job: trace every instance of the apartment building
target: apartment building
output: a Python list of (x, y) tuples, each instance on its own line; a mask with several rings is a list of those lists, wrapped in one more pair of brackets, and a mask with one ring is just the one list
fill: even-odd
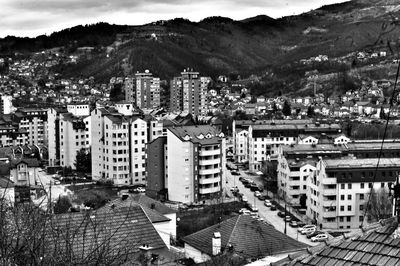
[(239, 130), (235, 135), (235, 139), (233, 147), (237, 148), (234, 150), (236, 151), (234, 154), (236, 161), (240, 163), (249, 161), (248, 160), (248, 131), (243, 129), (244, 130)]
[(75, 170), (75, 165), (77, 152), (83, 149), (88, 152), (90, 152), (91, 142), (91, 125), (90, 108), (88, 104), (83, 104), (78, 103), (74, 104), (70, 104), (65, 108), (51, 108), (46, 111), (48, 124), (47, 130), (48, 134), (48, 158), (49, 166), (55, 166), (70, 167)]
[(47, 128), (47, 109), (35, 108), (21, 108), (12, 115), (12, 122), (18, 125), (18, 133), (24, 133), (27, 137), (26, 143), (29, 145), (39, 145), (37, 146), (47, 145), (48, 141)]
[(9, 114), (13, 111), (13, 107), (12, 102), (13, 97), (9, 95), (1, 95), (0, 98), (0, 114)]
[(318, 161), (313, 176), (309, 178), (307, 194), (307, 216), (323, 228), (342, 229), (358, 228), (364, 219), (366, 205), (371, 188), (376, 190), (381, 189), (387, 190), (391, 183), (395, 182), (398, 170), (400, 166), (400, 158), (381, 158), (377, 169), (378, 158), (360, 159), (356, 159), (351, 158), (331, 159), (322, 159)]
[(48, 156), (49, 160), (48, 163), (50, 167), (60, 166), (60, 114), (67, 113), (67, 108), (49, 108), (47, 111), (47, 117), (48, 125), (47, 129), (48, 133)]
[(237, 138), (236, 134), (244, 130), (248, 132), (249, 127), (252, 125), (265, 125), (273, 123), (274, 124), (311, 124), (314, 122), (310, 119), (304, 120), (258, 120), (254, 119), (252, 120), (233, 120), (232, 124), (233, 146), (233, 151), (235, 155), (237, 154), (241, 147), (240, 148), (240, 143), (237, 143)]
[[(308, 189), (307, 184), (307, 178), (313, 175), (317, 162), (321, 159), (339, 159), (344, 157), (359, 158), (378, 158), (381, 145), (377, 139), (375, 143), (371, 141), (343, 144), (336, 144), (332, 143), (324, 144), (300, 144), (285, 146), (281, 146), (279, 150), (277, 171), (278, 193), (282, 198), (286, 194), (286, 200), (294, 204), (298, 204), (301, 196), (306, 195)], [(381, 158), (395, 158), (400, 156), (400, 142), (392, 142), (383, 144)]]
[(264, 160), (277, 160), (278, 157), (279, 147), (285, 145), (293, 145), (297, 143), (299, 134), (308, 134), (312, 135), (319, 134), (323, 134), (327, 135), (336, 134), (341, 132), (341, 127), (336, 124), (321, 124), (317, 123), (311, 124), (278, 124), (274, 123), (266, 124), (260, 124), (250, 125), (248, 131), (248, 152), (249, 169), (254, 172), (260, 169)]
[(178, 113), (181, 112), (186, 112), (196, 116), (202, 115), (206, 115), (207, 111), (206, 107), (206, 100), (208, 85), (211, 79), (208, 77), (201, 77), (199, 73), (189, 69), (185, 69), (179, 77), (175, 77), (170, 84), (170, 111)]
[(82, 149), (90, 153), (91, 141), (91, 116), (76, 116), (69, 112), (67, 113), (61, 113), (59, 121), (59, 134), (60, 166), (65, 167), (70, 167), (75, 170), (76, 154)]
[(136, 82), (134, 78), (130, 77), (126, 77), (124, 81), (123, 87), (125, 92), (125, 99), (127, 102), (134, 103), (136, 102)]
[(145, 109), (156, 109), (160, 107), (160, 78), (156, 77), (153, 77), (152, 73), (150, 73), (148, 69), (144, 71), (146, 72), (142, 73), (137, 72), (135, 75), (136, 83), (136, 104), (138, 108)]
[(91, 112), (92, 124), (92, 178), (96, 180), (111, 180), (116, 185), (121, 185), (146, 184), (146, 158), (147, 130), (147, 122), (136, 116), (128, 116), (121, 113), (115, 108), (97, 108)]
[(160, 108), (160, 78), (152, 76), (154, 75), (148, 71), (150, 70), (146, 70), (143, 73), (137, 72), (134, 78), (126, 78), (124, 82), (125, 98), (126, 102), (135, 103), (138, 108), (145, 109), (155, 109)]
[(220, 197), (222, 192), (222, 183), (225, 179), (225, 166), (226, 162), (225, 151), (225, 138), (224, 134), (212, 126), (206, 125), (199, 126), (188, 126), (167, 128), (167, 172), (165, 184), (168, 191), (168, 200), (186, 203), (195, 203), (213, 199)]
[(280, 157), (278, 160), (277, 174), (278, 182), (278, 195), (283, 198), (289, 203), (293, 205), (300, 205), (300, 197), (305, 197), (307, 193), (307, 186), (308, 178), (312, 175), (316, 168), (316, 159), (311, 159), (305, 158), (287, 159), (284, 157)]

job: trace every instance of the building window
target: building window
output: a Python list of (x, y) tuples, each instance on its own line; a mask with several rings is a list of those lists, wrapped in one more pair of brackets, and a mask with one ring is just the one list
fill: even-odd
[(347, 222), (351, 222), (351, 216), (348, 216), (347, 218)]
[(344, 211), (344, 206), (340, 206), (340, 211)]
[(364, 200), (364, 194), (360, 194), (360, 200)]
[(364, 189), (364, 183), (361, 183), (360, 186), (361, 189)]
[(351, 200), (352, 199), (352, 195), (348, 195), (348, 200)]
[(381, 183), (381, 188), (384, 188), (385, 187), (385, 183)]
[(345, 184), (341, 184), (341, 189), (345, 189)]
[(341, 195), (340, 197), (342, 201), (345, 200), (345, 195)]
[(359, 216), (359, 222), (363, 222), (364, 218), (363, 216)]
[(348, 209), (347, 207), (348, 211), (350, 211), (352, 210), (352, 206), (350, 205), (348, 205)]
[(348, 184), (348, 189), (352, 189), (352, 184)]
[(364, 210), (364, 205), (361, 204), (359, 207), (359, 210), (362, 211)]

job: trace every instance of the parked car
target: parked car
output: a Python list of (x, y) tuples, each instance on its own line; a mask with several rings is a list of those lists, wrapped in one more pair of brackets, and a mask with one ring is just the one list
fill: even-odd
[(241, 214), (250, 215), (250, 211), (248, 209), (244, 208), (243, 208), (239, 210), (239, 214)]
[(307, 224), (301, 221), (298, 221), (297, 223), (299, 228), (304, 226)]
[(289, 227), (290, 226), (294, 228), (298, 227), (298, 225), (296, 221), (292, 221), (289, 223)]
[(267, 198), (265, 196), (260, 194), (258, 197), (258, 199), (261, 201), (263, 201)]
[(255, 197), (257, 197), (261, 196), (261, 193), (259, 191), (255, 191), (254, 194)]
[(146, 191), (147, 190), (143, 187), (140, 187), (136, 188), (136, 191), (139, 193), (145, 193)]
[(271, 201), (266, 199), (264, 202), (264, 205), (268, 207), (271, 207), (272, 205), (272, 203), (270, 202)]
[(240, 179), (238, 180), (242, 182), (244, 179), (244, 177), (240, 176), (239, 178)]
[(237, 176), (241, 174), (235, 171), (231, 171), (231, 174)]
[(253, 182), (250, 186), (250, 190), (253, 191), (259, 191), (259, 190), (258, 186), (254, 183)]
[(275, 205), (271, 205), (270, 208), (271, 211), (276, 211), (277, 209)]
[(243, 202), (247, 202), (248, 200), (246, 196), (242, 196), (242, 200)]
[(312, 228), (316, 229), (316, 225), (315, 225), (307, 224), (309, 225), (305, 225), (301, 227), (299, 225), (298, 232), (302, 233), (303, 230), (307, 229)]
[(300, 233), (304, 235), (306, 235), (310, 233), (312, 233), (316, 231), (316, 228), (314, 227), (308, 227), (310, 228), (303, 229)]
[(291, 217), (289, 216), (285, 216), (284, 218), (285, 222), (291, 222)]
[(322, 231), (314, 231), (314, 232), (306, 234), (306, 237), (309, 239), (318, 235), (321, 234), (326, 233)]
[(325, 233), (321, 234), (320, 234), (316, 236), (311, 238), (311, 240), (312, 242), (316, 242), (323, 241), (328, 239), (328, 235)]
[(251, 204), (250, 203), (249, 208), (252, 212), (258, 212), (258, 209), (255, 205)]
[(261, 222), (265, 221), (263, 220), (265, 219), (261, 217), (260, 216), (257, 220)]
[(237, 186), (233, 187), (231, 187), (230, 190), (232, 192), (239, 192), (239, 190)]
[(259, 216), (257, 212), (250, 212), (250, 216), (254, 218), (259, 218)]
[(279, 217), (284, 218), (285, 216), (285, 212), (283, 212), (279, 211), (277, 214)]

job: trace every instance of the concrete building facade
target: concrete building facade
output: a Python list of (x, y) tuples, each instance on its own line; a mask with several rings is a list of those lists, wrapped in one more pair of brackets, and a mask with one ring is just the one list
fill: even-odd
[(179, 113), (180, 112), (186, 112), (192, 114), (196, 116), (202, 115), (206, 115), (207, 111), (206, 106), (206, 102), (207, 90), (210, 79), (209, 77), (200, 77), (199, 72), (195, 72), (191, 70), (187, 70), (185, 69), (180, 76), (173, 79), (170, 84), (170, 111)]

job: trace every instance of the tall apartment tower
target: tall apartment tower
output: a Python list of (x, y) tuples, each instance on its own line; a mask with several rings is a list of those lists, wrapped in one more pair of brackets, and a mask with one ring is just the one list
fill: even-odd
[(144, 74), (139, 72), (135, 74), (136, 82), (136, 104), (138, 108), (145, 109), (155, 109), (160, 107), (160, 79), (156, 77), (153, 77), (149, 70), (145, 70)]
[(111, 180), (116, 185), (146, 184), (146, 158), (147, 130), (147, 122), (135, 116), (131, 116), (123, 114), (119, 110), (111, 108), (97, 108), (91, 112), (92, 124), (92, 178), (95, 180)]
[(82, 149), (88, 152), (90, 151), (91, 143), (91, 122), (90, 109), (88, 104), (69, 104), (66, 109), (55, 109), (51, 108), (47, 111), (48, 129), (48, 146), (49, 166), (59, 166), (75, 168), (76, 154)]
[(196, 116), (206, 114), (206, 103), (207, 87), (210, 81), (210, 77), (200, 77), (199, 72), (195, 72), (186, 68), (179, 77), (175, 77), (171, 82), (170, 97), (170, 112), (187, 112)]

